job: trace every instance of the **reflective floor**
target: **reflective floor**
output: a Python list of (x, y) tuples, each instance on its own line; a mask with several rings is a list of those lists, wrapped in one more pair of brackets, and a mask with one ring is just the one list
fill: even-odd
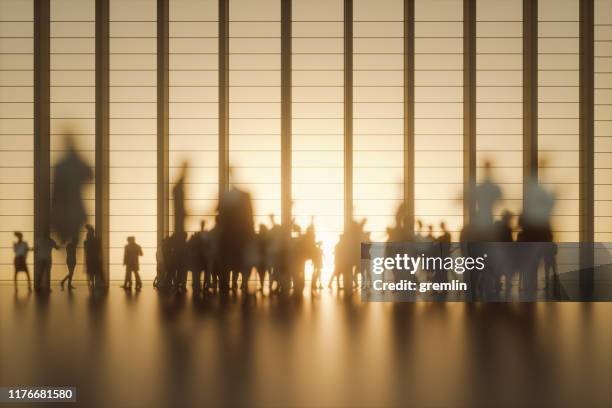
[(129, 295), (113, 286), (106, 297), (92, 299), (84, 286), (70, 293), (55, 289), (49, 298), (31, 295), (24, 289), (15, 294), (11, 285), (0, 285), (0, 386), (27, 385), (76, 386), (79, 405), (104, 407), (257, 406), (289, 407), (400, 406), (454, 407), (459, 406), (612, 406), (612, 303), (488, 304), (484, 305), (419, 303), (413, 304), (361, 303), (358, 295), (350, 300), (326, 290), (314, 296), (288, 300), (256, 294), (223, 299), (212, 297), (194, 302), (189, 295), (182, 297), (161, 295), (148, 286), (139, 294)]

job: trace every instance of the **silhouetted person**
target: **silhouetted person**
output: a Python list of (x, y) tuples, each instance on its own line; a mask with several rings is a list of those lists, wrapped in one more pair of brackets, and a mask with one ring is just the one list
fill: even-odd
[(313, 272), (311, 284), (311, 290), (319, 289), (323, 288), (323, 283), (321, 278), (323, 266), (323, 258), (322, 241), (318, 241), (314, 250), (312, 261), (313, 268)]
[[(346, 243), (345, 234), (341, 234), (337, 243), (334, 249), (334, 269), (328, 283), (328, 288), (332, 289), (332, 284), (335, 278), (338, 291), (341, 288), (340, 283), (340, 276), (345, 276), (348, 274), (344, 271), (348, 268), (349, 263), (348, 258), (347, 247)], [(348, 285), (352, 287), (352, 279), (349, 279), (348, 284), (345, 279), (343, 283), (345, 287)]]
[(500, 187), (492, 181), (491, 163), (487, 160), (484, 164), (484, 180), (473, 189), (474, 210), (475, 212), (472, 223), (475, 228), (480, 231), (487, 230), (489, 233), (493, 223), (493, 214), (495, 203), (502, 198)]
[(37, 267), (37, 273), (35, 276), (34, 288), (38, 291), (50, 291), (50, 277), (52, 265), (52, 251), (59, 248), (55, 240), (50, 237), (41, 237), (37, 242), (35, 248), (35, 259)]
[(204, 272), (204, 288), (208, 287), (207, 286), (206, 272), (208, 269), (206, 253), (204, 246), (205, 246), (206, 235), (208, 235), (208, 231), (205, 230), (206, 223), (203, 219), (200, 224), (200, 231), (193, 234), (188, 242), (188, 248), (192, 265), (191, 264), (192, 278), (192, 287), (195, 294), (202, 290), (202, 275)]
[[(440, 222), (440, 228), (442, 232), (441, 235), (436, 238), (437, 244), (439, 247), (440, 256), (444, 259), (451, 256), (451, 235), (448, 230), (445, 222)], [(443, 267), (435, 271), (434, 280), (437, 282), (446, 282), (448, 271)]]
[(495, 229), (496, 235), (495, 242), (513, 242), (512, 228), (511, 223), (513, 216), (512, 212), (505, 210), (502, 214), (501, 219), (495, 222)]
[(271, 227), (268, 232), (266, 257), (269, 270), (269, 290), (273, 291), (273, 283), (276, 282), (276, 290), (280, 289), (279, 284), (279, 279), (283, 263), (283, 257), (285, 253), (284, 249), (286, 245), (286, 238), (284, 237), (284, 233), (280, 224), (276, 223), (274, 214), (270, 214), (269, 216)]
[(15, 290), (17, 290), (17, 279), (18, 273), (23, 272), (26, 274), (28, 286), (28, 290), (31, 291), (32, 289), (30, 276), (27, 264), (27, 255), (30, 249), (28, 243), (23, 240), (23, 233), (16, 231), (18, 232), (14, 232), (14, 236), (17, 238), (17, 242), (13, 243), (14, 259), (14, 282)]
[(167, 236), (162, 239), (160, 246), (157, 250), (156, 254), (157, 264), (157, 275), (154, 281), (154, 287), (161, 289), (168, 289), (172, 287), (174, 283), (176, 267), (174, 260), (174, 250), (171, 236)]
[(543, 188), (536, 178), (532, 178), (529, 182), (525, 193), (523, 210), (520, 219), (522, 229), (521, 234), (521, 241), (528, 242), (549, 243), (533, 246), (532, 256), (522, 263), (521, 272), (521, 278), (522, 288), (526, 293), (528, 297), (533, 297), (537, 289), (537, 273), (540, 261), (544, 261), (546, 284), (548, 286), (551, 271), (556, 278), (556, 258), (557, 246), (553, 242), (553, 236), (551, 224), (551, 216), (554, 205), (554, 195)]
[(173, 253), (173, 261), (175, 269), (171, 271), (174, 277), (173, 279), (175, 288), (180, 292), (186, 292), (187, 271), (189, 267), (188, 263), (189, 257), (188, 245), (186, 240), (188, 234), (184, 231), (176, 231), (171, 237), (171, 242)]
[(89, 287), (92, 291), (103, 288), (105, 285), (103, 274), (102, 244), (96, 233), (92, 225), (86, 225), (86, 229), (87, 231), (84, 243), (84, 250), (86, 271)]
[(270, 244), (270, 232), (266, 225), (260, 224), (256, 239), (257, 250), (257, 254), (258, 258), (256, 267), (259, 278), (260, 284), (260, 291), (263, 291), (265, 278), (266, 273), (268, 273), (269, 280), (271, 280), (270, 272), (270, 268), (268, 260), (268, 248)]
[(135, 237), (129, 236), (127, 239), (128, 244), (124, 247), (124, 257), (123, 264), (126, 269), (125, 279), (123, 287), (125, 289), (131, 289), (132, 283), (132, 276), (131, 278), (132, 271), (135, 275), (136, 281), (136, 289), (140, 291), (142, 284), (139, 274), (139, 257), (144, 255), (140, 245), (136, 244)]
[(174, 230), (176, 232), (185, 232), (185, 221), (187, 214), (185, 206), (185, 180), (188, 167), (187, 163), (183, 163), (182, 169), (179, 178), (176, 182), (172, 191), (174, 207), (174, 219), (175, 223)]
[(66, 262), (68, 273), (65, 278), (61, 282), (61, 286), (63, 290), (66, 281), (68, 281), (68, 289), (74, 289), (72, 282), (73, 276), (76, 266), (77, 259), (76, 258), (76, 254), (77, 250), (78, 240), (73, 238), (66, 246)]
[[(514, 273), (516, 267), (515, 256), (521, 254), (519, 253), (514, 254), (518, 247), (508, 245), (499, 248), (498, 254), (504, 257), (495, 263), (496, 271), (498, 279), (505, 276), (505, 289), (507, 294), (509, 295), (512, 287), (512, 281)], [(494, 223), (495, 233), (495, 242), (510, 243), (514, 242), (512, 227), (511, 223), (514, 216), (509, 210), (505, 210), (502, 214), (501, 218)], [(501, 280), (498, 281), (498, 289), (501, 289)]]
[[(254, 242), (255, 236), (252, 205), (250, 195), (234, 187), (221, 196), (218, 210), (217, 227), (218, 248), (217, 265), (219, 273), (219, 288), (224, 292), (229, 289), (230, 272), (234, 274), (232, 281), (236, 282), (238, 274), (243, 273), (243, 286), (246, 285), (246, 276), (247, 270), (253, 263), (252, 257), (254, 253)], [(236, 291), (236, 285), (231, 288)]]
[(72, 137), (66, 136), (66, 142), (67, 152), (61, 160), (55, 165), (51, 212), (52, 227), (56, 230), (62, 242), (65, 242), (77, 238), (81, 228), (86, 221), (87, 217), (82, 196), (82, 189), (85, 183), (89, 182), (93, 177), (93, 173), (91, 169), (81, 158), (76, 151)]

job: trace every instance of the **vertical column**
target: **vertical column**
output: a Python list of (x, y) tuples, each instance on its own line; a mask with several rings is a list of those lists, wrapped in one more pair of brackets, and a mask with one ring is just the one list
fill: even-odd
[(463, 61), (464, 65), (463, 78), (463, 191), (463, 213), (464, 225), (469, 224), (474, 208), (471, 192), (476, 181), (476, 0), (463, 0)]
[(411, 237), (414, 233), (415, 205), (414, 183), (415, 161), (415, 90), (414, 86), (415, 82), (415, 66), (414, 62), (415, 56), (415, 0), (404, 0), (404, 81), (403, 85), (404, 89), (404, 188), (405, 226)]
[(594, 0), (580, 0), (579, 45), (580, 58), (579, 87), (580, 96), (579, 101), (579, 177), (580, 181), (579, 188), (580, 207), (579, 218), (579, 233), (581, 245), (580, 258), (581, 263), (580, 286), (582, 296), (586, 298), (592, 296), (593, 286), (593, 271), (592, 267), (594, 259), (593, 245), (594, 239)]
[(218, 173), (219, 181), (219, 199), (228, 188), (229, 184), (229, 0), (219, 0), (218, 13), (219, 11), (218, 24), (218, 87), (219, 93), (218, 98), (219, 124), (218, 128), (219, 135), (218, 148), (219, 158), (218, 162), (219, 169)]
[(95, 227), (102, 244), (103, 265), (105, 276), (105, 281), (108, 285), (109, 255), (109, 207), (110, 203), (109, 140), (109, 19), (109, 0), (96, 0), (95, 7), (95, 63), (96, 77), (95, 122), (96, 129), (95, 142)]
[(523, 200), (525, 197), (526, 190), (531, 180), (536, 181), (538, 178), (538, 0), (523, 0)]
[[(40, 238), (49, 236), (50, 232), (50, 105), (50, 4), (48, 0), (35, 0), (34, 5), (34, 240), (35, 246)], [(40, 280), (36, 279), (40, 273), (35, 264), (35, 288), (39, 289)], [(46, 286), (49, 282), (41, 282)]]
[(281, 221), (283, 225), (290, 226), (292, 221), (292, 137), (292, 36), (292, 0), (281, 0)]
[(345, 230), (353, 219), (353, 0), (345, 0), (344, 3), (344, 218)]
[(168, 0), (157, 0), (157, 242), (159, 247), (163, 238), (167, 235), (169, 228), (169, 4)]

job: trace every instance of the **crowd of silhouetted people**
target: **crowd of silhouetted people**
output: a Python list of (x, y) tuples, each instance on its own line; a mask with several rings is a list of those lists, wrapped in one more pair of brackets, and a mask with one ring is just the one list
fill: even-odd
[[(305, 231), (293, 221), (290, 225), (279, 225), (271, 214), (268, 225), (262, 224), (255, 228), (252, 201), (248, 193), (232, 187), (220, 197), (213, 227), (209, 229), (203, 220), (199, 231), (189, 235), (185, 228), (187, 213), (185, 183), (188, 167), (186, 163), (172, 190), (174, 209), (173, 233), (163, 239), (156, 253), (157, 269), (154, 285), (157, 289), (186, 292), (189, 272), (193, 293), (224, 292), (246, 289), (252, 273), (257, 275), (258, 290), (263, 290), (267, 279), (269, 293), (302, 293), (306, 284), (305, 273), (307, 262), (312, 264), (311, 291), (325, 287), (322, 281), (323, 257), (322, 242), (318, 242), (313, 219)], [(499, 253), (498, 249), (490, 247), (487, 243), (542, 242), (550, 244), (530, 252), (520, 247), (521, 264), (513, 261), (520, 254), (506, 250), (503, 261), (491, 262), (486, 270), (469, 272), (462, 278), (470, 284), (470, 294), (475, 298), (486, 298), (511, 289), (515, 274), (519, 274), (520, 291), (534, 292), (537, 288), (538, 268), (543, 260), (547, 284), (551, 273), (556, 276), (555, 253), (550, 218), (555, 198), (534, 179), (524, 191), (523, 212), (518, 216), (517, 229), (513, 225), (514, 214), (506, 209), (496, 221), (494, 211), (502, 196), (500, 187), (492, 181), (490, 163), (485, 163), (483, 181), (473, 187), (471, 192), (469, 222), (461, 231), (459, 249), (464, 256), (476, 256), (484, 252)], [(52, 195), (51, 224), (55, 236), (37, 236), (35, 247), (30, 248), (20, 232), (15, 232), (14, 252), (15, 288), (19, 273), (25, 273), (30, 291), (32, 287), (27, 260), (28, 251), (33, 250), (36, 269), (33, 287), (49, 291), (53, 250), (65, 249), (67, 273), (60, 285), (72, 290), (80, 232), (87, 220), (81, 193), (83, 185), (92, 179), (92, 170), (79, 156), (68, 137), (67, 152), (56, 166)], [(371, 240), (366, 228), (366, 219), (349, 223), (335, 245), (333, 270), (327, 285), (330, 289), (335, 280), (337, 287), (349, 292), (359, 287), (369, 290), (369, 253), (362, 251), (362, 244)], [(394, 225), (387, 228), (388, 243), (411, 243), (414, 254), (435, 252), (442, 257), (451, 256), (454, 250), (450, 233), (445, 222), (441, 222), (437, 234), (432, 224), (425, 227), (420, 220), (409, 224), (403, 203), (396, 213)], [(94, 290), (106, 288), (101, 239), (91, 225), (87, 224), (83, 245), (85, 270), (89, 289)], [(134, 236), (128, 236), (124, 251), (125, 278), (122, 287), (127, 290), (142, 288), (139, 259), (144, 253)], [(423, 271), (426, 278), (439, 282), (447, 281), (448, 270)], [(390, 245), (386, 248), (387, 256), (392, 254), (394, 246)]]

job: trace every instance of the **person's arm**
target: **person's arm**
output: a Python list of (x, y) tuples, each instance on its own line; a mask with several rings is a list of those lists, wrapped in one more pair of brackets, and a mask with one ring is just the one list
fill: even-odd
[(141, 246), (137, 247), (139, 248), (139, 256), (143, 256), (143, 251)]
[(123, 263), (124, 267), (127, 263), (127, 248), (124, 248), (124, 252)]

